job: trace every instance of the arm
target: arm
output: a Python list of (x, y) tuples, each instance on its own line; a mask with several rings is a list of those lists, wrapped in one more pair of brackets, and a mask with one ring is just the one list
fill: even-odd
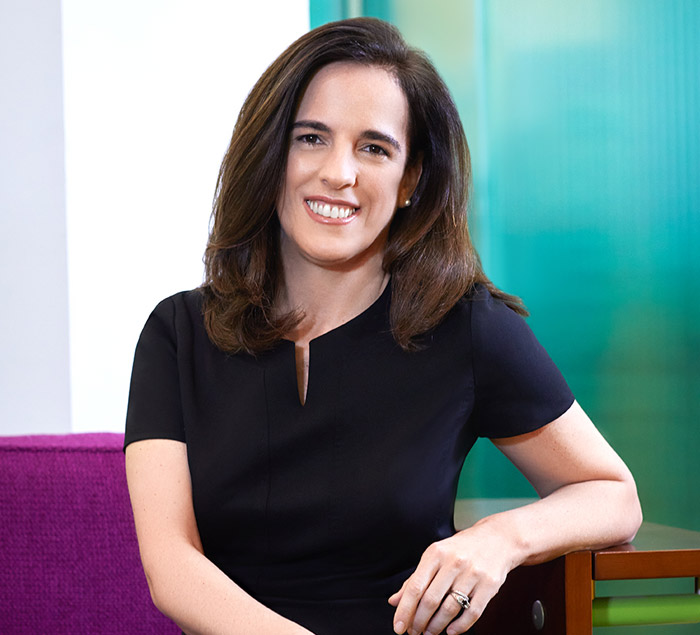
[[(484, 518), (471, 527), (428, 547), (416, 570), (389, 602), (397, 608), (394, 620), (396, 633), (439, 633), (449, 624), (448, 635), (463, 633), (471, 627), (503, 583), (509, 571), (520, 565), (542, 562), (575, 550), (603, 547), (631, 541), (640, 525), (642, 517), (634, 480), (624, 463), (606, 442), (576, 402), (565, 414), (537, 431), (507, 439), (494, 439), (494, 443), (528, 479), (542, 498), (530, 505)], [(461, 607), (449, 594), (452, 589), (470, 596), (472, 606), (456, 619)]]
[(155, 439), (131, 443), (126, 450), (126, 471), (142, 562), (153, 601), (159, 610), (172, 619), (186, 632), (192, 634), (231, 634), (310, 635), (309, 631), (270, 610), (246, 593), (204, 556), (193, 509), (190, 477), (185, 444), (178, 441)]

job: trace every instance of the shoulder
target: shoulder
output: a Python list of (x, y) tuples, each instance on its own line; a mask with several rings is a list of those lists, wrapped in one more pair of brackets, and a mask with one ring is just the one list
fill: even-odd
[(506, 316), (513, 315), (522, 320), (522, 317), (512, 309), (502, 300), (494, 296), (484, 284), (480, 283), (476, 283), (465, 295), (460, 302), (463, 305), (468, 305), (471, 312), (482, 313), (489, 315), (494, 314), (502, 314)]
[(529, 331), (524, 318), (499, 298), (494, 296), (484, 284), (476, 283), (459, 301), (451, 312), (457, 315), (460, 322), (469, 324), (471, 331), (485, 335), (506, 335), (512, 331), (519, 332), (523, 330)]
[(195, 289), (178, 292), (160, 301), (153, 310), (151, 315), (154, 315), (160, 318), (170, 317), (178, 313), (201, 314), (203, 302), (203, 292), (201, 288), (195, 288)]
[(157, 321), (167, 325), (175, 326), (184, 322), (202, 322), (203, 291), (199, 288), (191, 290), (182, 291), (172, 295), (160, 301), (155, 307), (148, 318), (148, 322)]
[(511, 308), (502, 300), (492, 295), (486, 286), (481, 284), (476, 284), (463, 300), (464, 304), (468, 306), (469, 314), (471, 337), (475, 351), (480, 352), (492, 360), (497, 360), (501, 358), (518, 359), (524, 355), (531, 356), (533, 348), (540, 349), (540, 345), (524, 317)]
[(184, 338), (191, 339), (193, 334), (204, 332), (204, 323), (202, 310), (203, 296), (201, 289), (197, 288), (192, 290), (178, 292), (160, 301), (151, 312), (142, 330), (139, 342), (143, 344), (153, 340), (165, 340), (174, 344)]
[(159, 302), (149, 316), (143, 328), (135, 350), (128, 404), (125, 446), (136, 440), (159, 438), (185, 441), (181, 392), (185, 375), (192, 366), (193, 353), (198, 347), (198, 332), (204, 332), (199, 290), (177, 293)]
[(473, 357), (478, 358), (482, 355), (493, 356), (497, 343), (516, 343), (521, 340), (533, 337), (529, 328), (522, 316), (509, 307), (504, 301), (493, 295), (485, 285), (475, 284), (448, 312), (439, 324), (419, 342), (433, 349), (438, 342), (443, 342), (453, 354), (461, 354), (467, 351)]
[(499, 298), (494, 296), (485, 285), (478, 284), (460, 301), (461, 310), (469, 314), (463, 321), (468, 320), (472, 357), (476, 373), (483, 379), (491, 375), (495, 378), (511, 377), (517, 374), (531, 375), (537, 373), (537, 368), (548, 368), (551, 364), (551, 360), (523, 316), (518, 313)]
[(477, 397), (474, 413), (474, 420), (481, 436), (496, 437), (509, 437), (531, 431), (554, 420), (571, 406), (573, 395), (562, 375), (523, 317), (501, 300), (493, 296), (484, 285), (477, 285), (464, 301), (469, 307), (473, 373)]

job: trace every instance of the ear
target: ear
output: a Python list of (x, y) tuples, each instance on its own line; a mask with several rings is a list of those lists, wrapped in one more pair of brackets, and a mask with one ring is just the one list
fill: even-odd
[(399, 189), (398, 194), (397, 207), (402, 208), (407, 207), (406, 201), (410, 201), (420, 179), (422, 172), (422, 156), (418, 156), (414, 162), (406, 167), (404, 173)]

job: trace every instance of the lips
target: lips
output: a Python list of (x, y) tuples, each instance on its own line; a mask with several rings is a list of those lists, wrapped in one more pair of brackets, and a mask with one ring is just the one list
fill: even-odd
[(357, 212), (358, 208), (348, 206), (331, 204), (316, 200), (306, 200), (306, 203), (310, 210), (315, 214), (325, 218), (338, 219), (346, 219), (353, 215)]

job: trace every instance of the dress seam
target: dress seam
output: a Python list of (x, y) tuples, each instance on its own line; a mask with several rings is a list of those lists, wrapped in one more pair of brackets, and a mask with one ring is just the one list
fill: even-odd
[(265, 428), (266, 434), (266, 450), (267, 458), (266, 483), (264, 519), (265, 542), (267, 555), (269, 557), (271, 550), (270, 528), (269, 515), (271, 492), (271, 472), (272, 468), (271, 461), (271, 445), (270, 422), (270, 415), (268, 394), (267, 377), (266, 369), (262, 368), (264, 394), (266, 395), (265, 404), (265, 408), (266, 424)]

